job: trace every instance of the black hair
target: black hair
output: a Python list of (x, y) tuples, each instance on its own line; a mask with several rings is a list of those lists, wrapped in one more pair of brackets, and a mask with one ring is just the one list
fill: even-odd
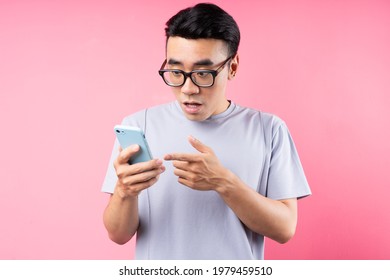
[(233, 17), (216, 5), (209, 3), (201, 3), (191, 7), (181, 10), (167, 21), (165, 30), (166, 40), (168, 41), (169, 37), (177, 36), (187, 39), (218, 39), (222, 40), (227, 44), (229, 56), (234, 56), (237, 52), (240, 40), (240, 32), (237, 24)]

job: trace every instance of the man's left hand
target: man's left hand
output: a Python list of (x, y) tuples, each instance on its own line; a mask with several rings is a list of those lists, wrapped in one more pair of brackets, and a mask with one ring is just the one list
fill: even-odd
[(180, 153), (174, 153), (165, 155), (164, 160), (172, 161), (174, 168), (175, 166), (174, 174), (179, 177), (178, 182), (186, 186), (196, 190), (216, 190), (227, 177), (227, 170), (221, 164), (212, 149), (205, 145), (195, 138), (191, 136), (189, 136), (188, 140), (195, 149), (200, 152), (196, 154)]

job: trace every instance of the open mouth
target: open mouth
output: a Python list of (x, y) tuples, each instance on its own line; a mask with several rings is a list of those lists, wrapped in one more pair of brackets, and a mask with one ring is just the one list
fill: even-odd
[(201, 107), (203, 105), (197, 102), (183, 102), (184, 108), (187, 113), (192, 114), (199, 112), (199, 111)]

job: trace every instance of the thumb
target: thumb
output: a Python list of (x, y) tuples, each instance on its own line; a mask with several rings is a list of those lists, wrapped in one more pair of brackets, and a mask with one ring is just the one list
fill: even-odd
[(205, 145), (197, 139), (192, 136), (189, 136), (188, 139), (191, 145), (198, 151), (202, 153), (213, 153), (212, 149), (209, 147)]
[(130, 145), (130, 146), (124, 149), (120, 148), (120, 153), (118, 158), (120, 163), (127, 163), (133, 155), (134, 155), (140, 150), (140, 146), (137, 144), (133, 144), (135, 145)]

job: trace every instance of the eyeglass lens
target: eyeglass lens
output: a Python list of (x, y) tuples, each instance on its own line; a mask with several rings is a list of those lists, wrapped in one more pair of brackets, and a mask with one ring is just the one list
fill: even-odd
[[(214, 78), (212, 74), (207, 72), (192, 72), (190, 77), (191, 77), (192, 82), (199, 86), (209, 86), (213, 84), (214, 80)], [(184, 84), (185, 80), (185, 74), (179, 71), (173, 71), (175, 70), (171, 71), (167, 71), (163, 73), (163, 77), (166, 82), (170, 85), (175, 86), (180, 86)]]

